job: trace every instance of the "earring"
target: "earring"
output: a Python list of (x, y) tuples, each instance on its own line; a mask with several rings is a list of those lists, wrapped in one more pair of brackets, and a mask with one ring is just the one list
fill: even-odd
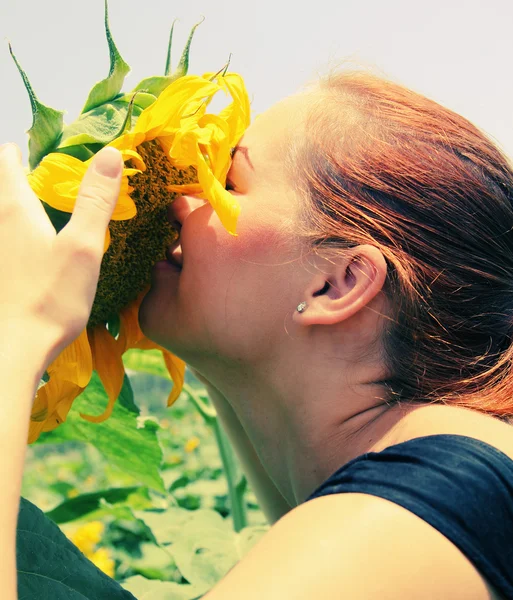
[(307, 308), (308, 304), (304, 301), (298, 305), (296, 310), (300, 313), (304, 312)]

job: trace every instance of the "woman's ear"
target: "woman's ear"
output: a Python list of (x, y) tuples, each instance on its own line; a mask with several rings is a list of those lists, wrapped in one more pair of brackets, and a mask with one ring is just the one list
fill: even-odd
[(295, 312), (294, 319), (298, 324), (309, 325), (325, 325), (334, 324), (345, 320), (353, 316), (360, 310), (371, 302), (382, 289), (386, 279), (387, 265), (382, 252), (373, 245), (361, 245), (350, 249), (332, 260), (325, 262), (324, 273), (318, 271), (305, 290), (303, 302), (306, 302), (306, 308)]

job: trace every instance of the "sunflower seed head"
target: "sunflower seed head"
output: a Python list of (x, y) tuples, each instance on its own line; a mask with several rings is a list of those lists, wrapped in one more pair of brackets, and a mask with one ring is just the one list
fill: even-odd
[(157, 140), (142, 143), (137, 149), (146, 164), (146, 170), (131, 177), (129, 183), (134, 189), (130, 194), (137, 207), (137, 215), (128, 221), (114, 221), (110, 222), (111, 244), (103, 259), (97, 291), (88, 326), (93, 327), (100, 323), (104, 323), (118, 313), (138, 296), (141, 291), (150, 283), (152, 266), (159, 260), (164, 260), (166, 248), (177, 238), (177, 231), (169, 223), (167, 217), (167, 206), (177, 195), (167, 190), (166, 186), (196, 182), (197, 176), (194, 168), (182, 170), (172, 166)]

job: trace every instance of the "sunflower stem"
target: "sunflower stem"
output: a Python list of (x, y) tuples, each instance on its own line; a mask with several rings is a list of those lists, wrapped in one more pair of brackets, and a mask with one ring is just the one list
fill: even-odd
[(227, 436), (221, 426), (217, 417), (215, 410), (210, 404), (206, 395), (198, 392), (188, 385), (184, 384), (183, 389), (189, 397), (198, 411), (204, 419), (207, 426), (211, 428), (215, 436), (227, 482), (234, 529), (237, 533), (247, 526), (247, 519), (245, 503), (245, 493), (247, 485), (246, 478), (241, 472), (235, 454)]

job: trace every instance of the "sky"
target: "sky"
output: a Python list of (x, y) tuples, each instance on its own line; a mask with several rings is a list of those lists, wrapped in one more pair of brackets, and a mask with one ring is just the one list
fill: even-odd
[[(196, 74), (221, 69), (231, 52), (231, 69), (243, 75), (252, 101), (252, 111), (256, 115), (344, 61), (371, 68), (382, 75), (422, 93), (466, 117), (492, 137), (513, 158), (513, 0), (432, 0), (423, 2), (408, 0), (259, 0), (253, 3), (242, 0), (190, 0), (181, 3), (175, 0), (109, 0), (111, 32), (122, 56), (132, 69), (123, 89), (128, 92), (144, 77), (163, 74), (169, 30), (174, 19), (179, 18), (175, 28), (174, 60), (176, 64), (190, 28), (204, 16), (204, 21), (197, 29), (191, 52), (190, 73)], [(8, 50), (9, 40), (40, 101), (52, 107), (66, 112), (65, 121), (69, 123), (77, 117), (93, 84), (108, 75), (109, 59), (103, 24), (103, 0), (0, 0), (0, 142), (15, 141), (27, 156), (27, 131), (32, 121), (29, 99)]]

